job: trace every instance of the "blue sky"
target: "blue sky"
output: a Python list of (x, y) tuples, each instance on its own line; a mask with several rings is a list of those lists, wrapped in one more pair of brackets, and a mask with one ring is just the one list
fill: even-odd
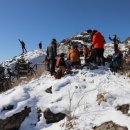
[(96, 29), (101, 32), (102, 32), (105, 37), (106, 41), (109, 41), (107, 37), (111, 34), (117, 34), (123, 42), (130, 34), (130, 13), (129, 15), (130, 9), (130, 0), (0, 0), (0, 62), (8, 59), (20, 54), (22, 51), (18, 40), (19, 38), (25, 42), (27, 50), (33, 50), (38, 48), (38, 44), (41, 40), (45, 49), (50, 42), (52, 38), (56, 38), (58, 42), (65, 38), (69, 37), (76, 34), (88, 29)]

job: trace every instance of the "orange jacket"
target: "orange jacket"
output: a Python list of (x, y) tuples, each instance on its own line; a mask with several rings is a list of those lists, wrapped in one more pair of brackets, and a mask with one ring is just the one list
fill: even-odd
[(86, 59), (90, 54), (90, 52), (89, 48), (85, 47), (83, 49), (83, 54)]
[(73, 48), (69, 50), (67, 55), (67, 59), (71, 61), (72, 62), (76, 62), (80, 61), (80, 54), (78, 50), (74, 48)]
[(104, 44), (105, 42), (104, 38), (100, 32), (96, 32), (93, 36), (92, 41), (92, 45), (93, 43), (94, 48), (104, 48)]

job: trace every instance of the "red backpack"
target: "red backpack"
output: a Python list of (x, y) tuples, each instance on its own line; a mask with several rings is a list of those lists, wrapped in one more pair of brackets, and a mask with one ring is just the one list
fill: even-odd
[(57, 56), (56, 61), (56, 67), (58, 68), (60, 65), (60, 58), (61, 60), (60, 56)]

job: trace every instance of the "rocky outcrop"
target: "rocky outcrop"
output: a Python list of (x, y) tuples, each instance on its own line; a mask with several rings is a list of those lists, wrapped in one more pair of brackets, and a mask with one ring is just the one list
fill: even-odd
[(47, 124), (52, 123), (58, 122), (64, 119), (66, 115), (63, 113), (56, 113), (56, 114), (52, 112), (51, 111), (48, 107), (44, 112), (44, 116), (46, 120), (46, 122)]
[(102, 124), (99, 126), (94, 127), (94, 130), (128, 130), (128, 128), (126, 127), (124, 127), (114, 123), (115, 122), (110, 121), (108, 122), (106, 122)]
[(99, 106), (102, 102), (106, 102), (107, 100), (105, 97), (105, 93), (99, 93), (97, 96), (96, 102), (97, 100)]
[(24, 120), (29, 114), (31, 111), (31, 109), (26, 107), (25, 108), (25, 109), (20, 112), (15, 114), (10, 117), (8, 117), (5, 119), (0, 119), (0, 130), (18, 130), (21, 124)]
[(130, 41), (130, 37), (128, 37), (125, 41), (125, 43), (128, 43)]
[(10, 105), (3, 107), (4, 108), (0, 111), (7, 111), (8, 109), (8, 111), (13, 109), (14, 107), (14, 105)]
[(48, 93), (52, 94), (52, 86), (48, 88), (44, 91), (46, 91)]
[(122, 104), (124, 105), (120, 105), (115, 108), (120, 111), (124, 114), (128, 114), (128, 112), (130, 108), (130, 104)]

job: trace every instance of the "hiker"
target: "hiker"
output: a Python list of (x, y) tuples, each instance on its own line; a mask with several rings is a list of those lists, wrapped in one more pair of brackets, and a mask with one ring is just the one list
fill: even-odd
[(54, 75), (55, 71), (56, 60), (57, 52), (57, 43), (56, 39), (52, 39), (52, 41), (51, 42), (47, 48), (47, 58), (49, 59), (49, 63), (50, 73), (52, 75)]
[(95, 55), (96, 59), (96, 61), (95, 61), (98, 66), (100, 65), (104, 65), (104, 55), (103, 57), (104, 50), (104, 46), (105, 42), (104, 38), (102, 34), (96, 30), (87, 30), (87, 32), (90, 36), (91, 34), (91, 41), (92, 45), (94, 48)]
[(64, 74), (66, 72), (70, 71), (69, 67), (68, 67), (64, 58), (65, 54), (63, 53), (61, 53), (58, 57), (57, 55), (56, 66), (58, 68), (56, 74), (55, 72), (54, 76), (56, 79), (60, 79)]
[(113, 42), (114, 46), (114, 49), (115, 53), (118, 48), (118, 44), (122, 42), (120, 41), (119, 37), (116, 36), (118, 35), (113, 35), (111, 38), (109, 35), (109, 39)]
[(83, 53), (85, 62), (85, 64), (89, 63), (87, 61), (90, 55), (90, 49), (86, 46), (88, 45), (84, 45), (83, 49)]
[(5, 76), (5, 69), (2, 65), (1, 63), (0, 66), (0, 79), (3, 79)]
[(22, 53), (27, 53), (27, 49), (25, 47), (25, 43), (19, 39), (18, 39), (21, 44), (22, 49)]
[(67, 57), (67, 62), (66, 60), (67, 64), (70, 64), (70, 66), (79, 65), (81, 64), (80, 57), (80, 53), (77, 47), (78, 46), (72, 45), (70, 50), (68, 50)]
[(39, 45), (39, 49), (42, 49), (42, 42), (40, 42)]
[(117, 70), (122, 68), (123, 66), (123, 55), (121, 51), (117, 48), (112, 56), (112, 59), (110, 65), (110, 70), (115, 73), (116, 71), (117, 73)]

